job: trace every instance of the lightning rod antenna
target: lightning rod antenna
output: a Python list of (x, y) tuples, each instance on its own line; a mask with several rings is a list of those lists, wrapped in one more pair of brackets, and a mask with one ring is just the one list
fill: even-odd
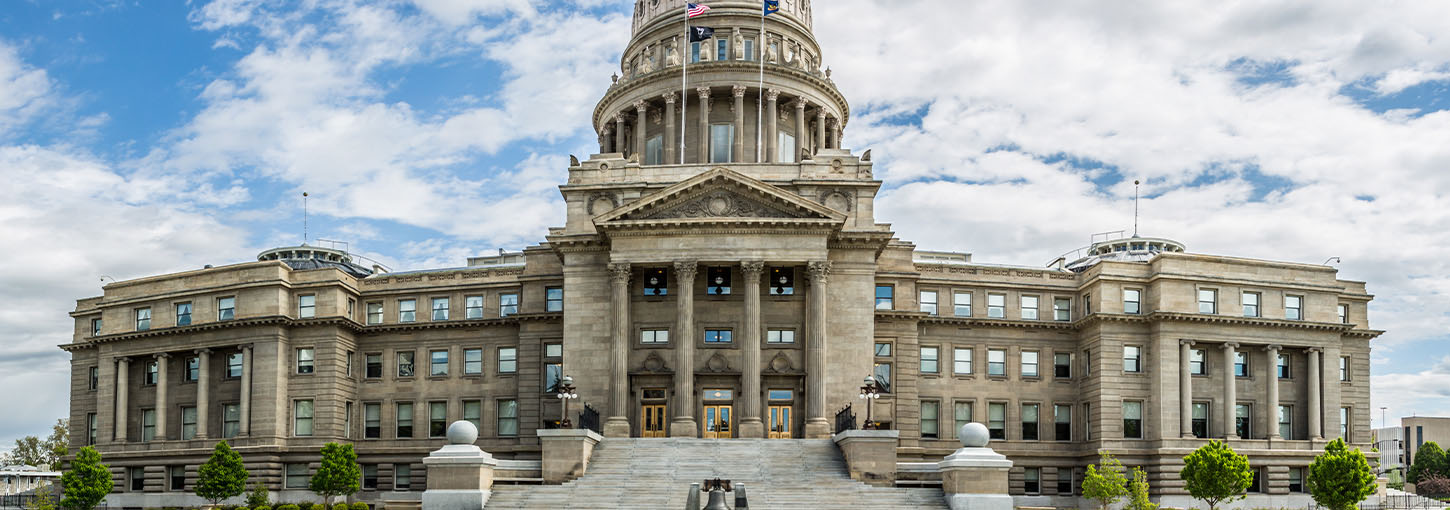
[(1134, 183), (1135, 187), (1134, 216), (1134, 237), (1138, 237), (1139, 209), (1139, 204), (1140, 196), (1139, 191), (1140, 181), (1135, 179)]
[(308, 200), (309, 194), (305, 191), (301, 194), (304, 199), (304, 240), (303, 245), (306, 246), (308, 239)]

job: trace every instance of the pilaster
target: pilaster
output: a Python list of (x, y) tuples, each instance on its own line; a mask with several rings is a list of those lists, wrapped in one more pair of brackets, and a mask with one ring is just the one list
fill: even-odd
[(676, 294), (677, 311), (676, 316), (676, 332), (673, 343), (676, 351), (676, 365), (674, 378), (675, 388), (675, 403), (669, 431), (670, 437), (698, 437), (699, 431), (694, 416), (695, 407), (694, 368), (694, 329), (693, 310), (694, 283), (698, 272), (697, 261), (678, 261), (673, 264), (679, 290)]
[(765, 428), (762, 418), (761, 393), (761, 280), (765, 265), (762, 261), (747, 261), (741, 263), (741, 270), (744, 282), (744, 323), (741, 336), (743, 355), (741, 403), (739, 429), (741, 438), (765, 438)]
[(831, 261), (816, 261), (808, 263), (807, 274), (810, 283), (808, 313), (808, 327), (806, 392), (807, 416), (805, 427), (806, 438), (827, 438), (831, 436), (831, 427), (826, 415), (825, 397), (826, 345), (826, 303), (831, 265)]
[(611, 322), (610, 365), (610, 389), (609, 410), (604, 427), (605, 437), (628, 437), (632, 434), (628, 417), (629, 397), (629, 384), (627, 367), (629, 342), (629, 285), (631, 274), (631, 267), (629, 263), (613, 263), (608, 266), (611, 279)]

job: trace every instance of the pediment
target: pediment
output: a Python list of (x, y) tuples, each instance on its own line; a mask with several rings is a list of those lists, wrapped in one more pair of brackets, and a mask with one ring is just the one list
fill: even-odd
[(823, 206), (790, 192), (725, 168), (716, 168), (644, 197), (633, 203), (617, 208), (595, 218), (596, 226), (611, 226), (663, 222), (731, 222), (744, 221), (838, 223), (845, 221), (845, 214)]

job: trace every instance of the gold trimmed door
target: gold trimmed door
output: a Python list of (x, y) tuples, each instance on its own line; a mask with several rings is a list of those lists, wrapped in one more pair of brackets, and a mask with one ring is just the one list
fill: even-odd
[(733, 437), (732, 416), (732, 405), (708, 405), (704, 407), (704, 438), (728, 439)]
[(663, 438), (667, 436), (666, 429), (666, 404), (646, 404), (641, 406), (641, 437), (646, 438)]
[(789, 439), (793, 437), (792, 430), (792, 406), (778, 406), (774, 405), (769, 407), (769, 427), (768, 438), (773, 439)]

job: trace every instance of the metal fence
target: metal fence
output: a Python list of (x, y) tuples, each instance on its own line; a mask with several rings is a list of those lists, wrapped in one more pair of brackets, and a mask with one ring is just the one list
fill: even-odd
[(857, 428), (855, 417), (851, 404), (847, 404), (844, 408), (837, 412), (835, 418), (835, 432), (840, 433), (849, 430), (853, 430)]

